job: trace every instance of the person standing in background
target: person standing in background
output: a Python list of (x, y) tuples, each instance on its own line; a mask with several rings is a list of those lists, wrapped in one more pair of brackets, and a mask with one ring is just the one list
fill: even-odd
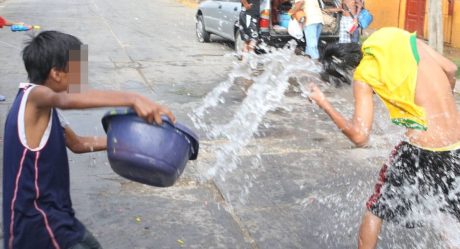
[(359, 37), (359, 32), (358, 17), (363, 6), (363, 2), (360, 0), (343, 0), (342, 5), (342, 12), (343, 14), (340, 23), (340, 30), (339, 43), (359, 43), (360, 35)]
[(242, 7), (242, 11), (240, 12), (239, 21), (240, 29), (239, 29), (241, 37), (245, 44), (244, 43), (243, 49), (243, 53), (253, 52), (258, 42), (259, 38), (259, 29), (260, 7), (260, 0), (241, 0)]
[(283, 7), (284, 4), (289, 4), (290, 6), (290, 1), (288, 0), (271, 0), (271, 12), (272, 24), (275, 25), (279, 24), (279, 14), (282, 12), (281, 7)]
[(319, 58), (319, 52), (318, 47), (319, 39), (322, 29), (323, 23), (323, 16), (319, 0), (295, 0), (295, 4), (293, 9), (291, 9), (290, 13), (294, 13), (302, 8), (306, 16), (306, 20), (304, 28), (304, 32), (306, 41), (305, 55), (308, 55), (311, 59), (318, 60)]

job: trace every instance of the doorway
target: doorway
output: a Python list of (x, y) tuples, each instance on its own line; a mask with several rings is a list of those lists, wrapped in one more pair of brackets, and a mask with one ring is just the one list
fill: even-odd
[(417, 36), (420, 37), (424, 37), (424, 28), (426, 8), (426, 0), (407, 0), (406, 5), (405, 29), (410, 32), (417, 32)]

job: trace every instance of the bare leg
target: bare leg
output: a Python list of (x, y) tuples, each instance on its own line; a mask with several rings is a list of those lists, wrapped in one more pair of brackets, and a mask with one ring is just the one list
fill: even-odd
[(256, 41), (252, 39), (246, 42), (246, 51), (244, 52), (254, 52), (256, 45)]
[(249, 52), (249, 42), (247, 41), (245, 41), (243, 47), (243, 53), (245, 53)]
[(244, 42), (242, 51), (241, 58), (240, 60), (244, 62), (244, 63), (247, 62), (248, 58), (245, 58), (249, 56), (249, 53), (254, 52), (255, 44), (256, 43), (251, 40), (249, 40)]
[(358, 249), (372, 249), (376, 248), (378, 237), (379, 236), (382, 223), (382, 219), (376, 216), (369, 211), (366, 211), (363, 218), (360, 228), (359, 234)]

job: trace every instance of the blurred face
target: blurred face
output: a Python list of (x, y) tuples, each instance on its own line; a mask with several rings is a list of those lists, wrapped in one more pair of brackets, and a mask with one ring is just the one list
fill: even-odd
[(88, 84), (88, 50), (86, 45), (82, 45), (80, 50), (71, 50), (69, 53), (68, 71), (66, 74), (64, 82), (67, 87), (67, 91), (70, 93), (78, 93), (84, 91)]

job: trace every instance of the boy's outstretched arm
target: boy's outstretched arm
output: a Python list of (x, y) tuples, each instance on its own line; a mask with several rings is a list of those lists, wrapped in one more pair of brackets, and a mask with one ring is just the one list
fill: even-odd
[(31, 92), (29, 96), (29, 103), (32, 103), (37, 109), (46, 108), (51, 108), (55, 107), (61, 109), (82, 109), (102, 107), (113, 107), (124, 106), (133, 108), (138, 115), (150, 123), (162, 124), (161, 115), (167, 115), (172, 122), (175, 122), (175, 117), (168, 108), (158, 104), (139, 94), (126, 92), (114, 91), (109, 91), (91, 90), (80, 93), (71, 93), (63, 92), (57, 93), (45, 86), (36, 86)]
[(107, 146), (107, 138), (104, 136), (97, 136), (89, 137), (78, 136), (68, 125), (64, 127), (65, 138), (66, 142), (66, 146), (73, 152), (78, 154), (83, 153), (99, 151), (106, 150)]
[(337, 126), (356, 146), (360, 147), (365, 146), (368, 140), (372, 126), (373, 118), (373, 92), (371, 87), (363, 83), (354, 81), (353, 88), (355, 103), (355, 111), (352, 119), (348, 120), (339, 113), (330, 103), (318, 87), (313, 82), (310, 86), (311, 93), (308, 98), (324, 110), (330, 117)]

